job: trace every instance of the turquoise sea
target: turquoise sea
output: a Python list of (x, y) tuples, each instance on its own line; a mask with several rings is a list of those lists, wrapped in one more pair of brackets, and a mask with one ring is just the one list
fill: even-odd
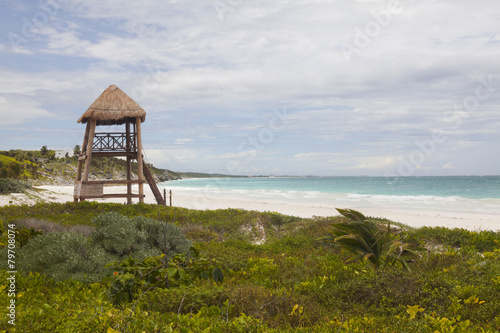
[(475, 199), (490, 198), (500, 198), (500, 176), (457, 176), (439, 177), (434, 177), (277, 177), (233, 178), (210, 178), (194, 179), (166, 182), (163, 186), (174, 187), (205, 188), (213, 188), (235, 190), (297, 191), (307, 193), (312, 191), (335, 194), (383, 195), (406, 196), (427, 196), (448, 197), (452, 196)]
[(387, 208), (426, 209), (461, 212), (494, 214), (500, 216), (500, 176), (454, 176), (442, 177), (433, 177), (274, 177), (234, 178), (215, 178), (189, 179), (165, 182), (161, 184), (163, 188), (174, 190), (181, 189), (195, 196), (226, 198), (249, 199), (264, 202), (284, 202), (290, 204), (296, 204), (316, 206), (331, 205), (347, 208)]

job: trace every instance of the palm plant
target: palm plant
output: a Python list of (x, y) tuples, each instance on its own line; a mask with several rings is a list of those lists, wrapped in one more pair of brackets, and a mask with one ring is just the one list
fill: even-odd
[(333, 224), (333, 231), (331, 231), (331, 235), (323, 238), (325, 240), (334, 242), (355, 255), (346, 262), (359, 260), (370, 263), (375, 270), (379, 269), (383, 264), (384, 268), (387, 264), (393, 265), (397, 262), (401, 263), (404, 268), (410, 271), (408, 263), (403, 257), (403, 255), (410, 254), (419, 254), (414, 251), (409, 249), (408, 244), (404, 244), (396, 233), (391, 228), (389, 223), (386, 227), (379, 225), (368, 219), (361, 213), (357, 211), (349, 209), (336, 209), (336, 210), (350, 221), (344, 221)]

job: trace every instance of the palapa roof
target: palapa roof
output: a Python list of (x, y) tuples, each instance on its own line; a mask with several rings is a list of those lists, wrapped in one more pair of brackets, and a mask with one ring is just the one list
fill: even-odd
[(141, 122), (145, 121), (146, 112), (131, 98), (119, 88), (115, 85), (110, 85), (94, 102), (84, 114), (80, 118), (77, 122), (80, 123), (85, 123), (91, 119), (97, 119), (97, 125), (118, 125), (126, 123), (127, 121), (134, 122), (136, 117), (141, 117)]

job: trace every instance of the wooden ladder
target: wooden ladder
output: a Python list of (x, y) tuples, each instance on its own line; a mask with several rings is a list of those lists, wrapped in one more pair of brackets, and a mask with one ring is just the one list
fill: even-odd
[(146, 179), (147, 180), (154, 195), (158, 204), (162, 205), (166, 205), (166, 202), (158, 188), (152, 175), (149, 169), (144, 161), (143, 162), (143, 172)]

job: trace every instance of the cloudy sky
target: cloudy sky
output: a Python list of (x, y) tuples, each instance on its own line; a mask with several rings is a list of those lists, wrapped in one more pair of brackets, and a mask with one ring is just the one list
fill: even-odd
[(116, 84), (147, 111), (143, 140), (147, 159), (156, 166), (173, 170), (243, 174), (332, 175), (500, 175), (500, 3), (495, 0), (399, 0), (379, 1), (357, 0), (144, 0), (140, 1), (96, 0), (0, 0), (0, 150), (21, 149), (71, 149), (82, 142), (84, 126), (75, 122), (109, 84)]

